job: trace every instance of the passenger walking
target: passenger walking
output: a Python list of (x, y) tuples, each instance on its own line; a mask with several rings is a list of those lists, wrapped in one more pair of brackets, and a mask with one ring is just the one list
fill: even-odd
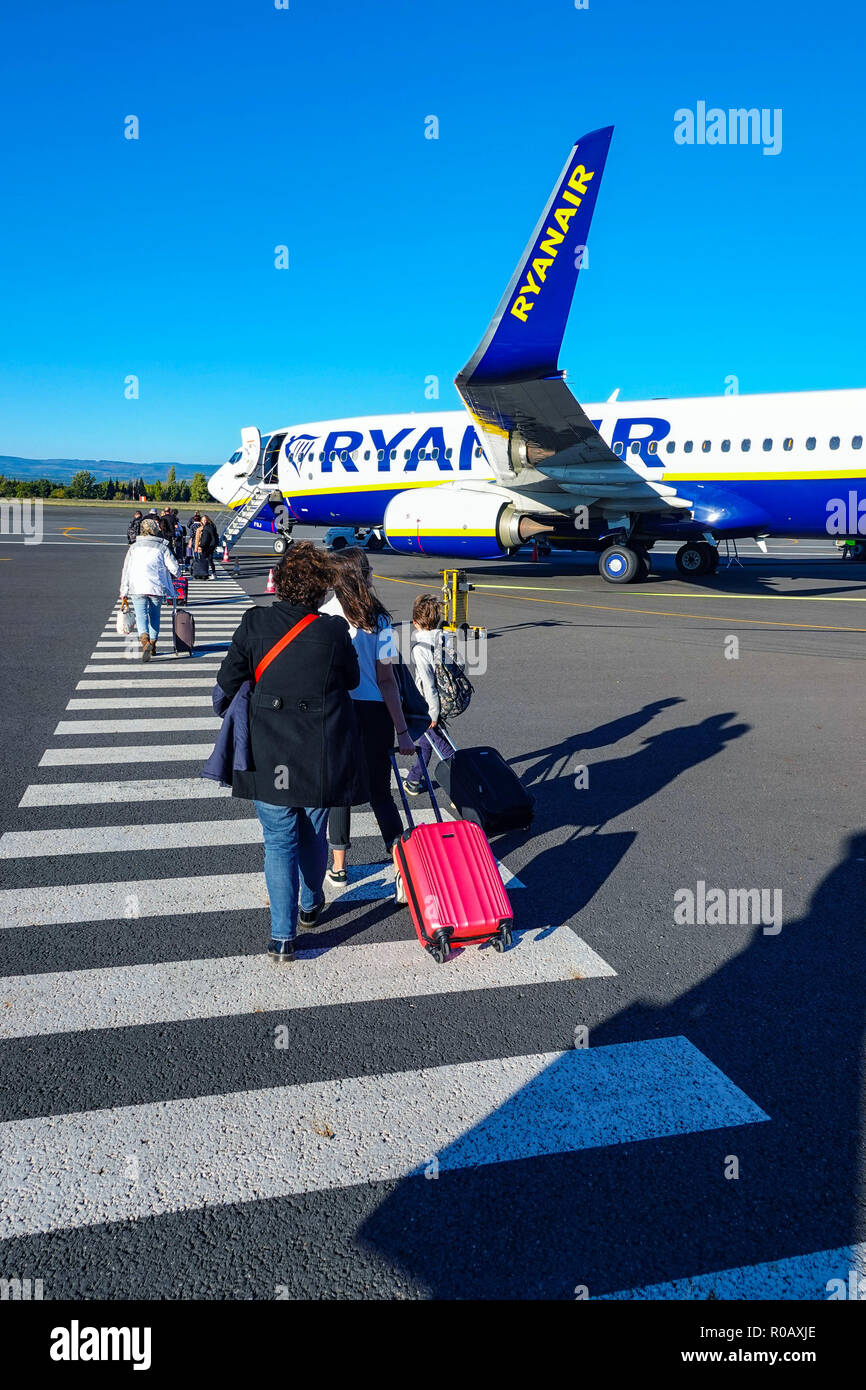
[(264, 834), (266, 883), (270, 900), (271, 934), (267, 952), (278, 964), (293, 960), (297, 927), (314, 928), (324, 905), (323, 883), (326, 869), (328, 808), (348, 805), (353, 798), (359, 749), (349, 693), (359, 682), (359, 663), (344, 619), (318, 612), (332, 581), (330, 559), (310, 542), (297, 542), (275, 568), (277, 599), (269, 607), (254, 607), (246, 611), (217, 677), (226, 702), (249, 692), (249, 758), (231, 773), (232, 795), (252, 799)]
[(127, 529), (127, 534), (128, 544), (131, 546), (138, 537), (140, 533), (141, 523), (143, 519), (143, 515), (140, 510), (136, 510), (132, 519)]
[[(360, 682), (351, 693), (361, 741), (361, 785), (354, 806), (369, 801), (389, 856), (404, 827), (391, 792), (391, 754), (396, 733), (400, 753), (409, 756), (415, 751), (406, 724), (392, 662), (397, 652), (389, 615), (372, 588), (372, 572), (366, 552), (359, 547), (349, 547), (331, 556), (334, 595), (322, 606), (322, 612), (345, 617), (360, 665)], [(351, 814), (348, 803), (333, 808), (329, 826), (329, 840), (333, 853), (333, 864), (327, 875), (333, 883), (347, 883), (346, 857), (350, 846)]]
[(403, 783), (405, 790), (415, 796), (425, 790), (424, 768), (429, 768), (431, 753), (435, 750), (440, 760), (447, 760), (453, 755), (454, 748), (445, 735), (445, 722), (440, 720), (440, 700), (435, 677), (435, 664), (437, 649), (445, 646), (450, 639), (441, 629), (442, 603), (435, 594), (421, 593), (415, 600), (412, 613), (414, 636), (411, 655), (416, 674), (428, 708), (430, 727), (416, 744), (418, 756)]
[(160, 626), (160, 607), (164, 597), (174, 598), (172, 578), (178, 571), (177, 561), (161, 534), (158, 519), (149, 517), (142, 519), (140, 535), (129, 548), (125, 557), (120, 586), (120, 596), (131, 599), (135, 615), (141, 651), (141, 658), (144, 662), (156, 655), (156, 643)]
[(216, 579), (216, 574), (214, 562), (214, 555), (219, 539), (217, 531), (213, 522), (207, 515), (203, 513), (196, 539), (196, 551), (205, 560), (209, 570)]

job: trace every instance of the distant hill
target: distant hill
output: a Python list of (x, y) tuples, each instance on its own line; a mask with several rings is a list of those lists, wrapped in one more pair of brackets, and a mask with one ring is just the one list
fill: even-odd
[(174, 467), (177, 479), (191, 481), (196, 472), (208, 472), (212, 470), (169, 462), (155, 462), (144, 464), (113, 460), (96, 460), (59, 458), (51, 459), (35, 459), (0, 455), (0, 474), (21, 480), (40, 478), (46, 478), (59, 483), (69, 483), (74, 475), (80, 471), (90, 472), (99, 482), (111, 478), (124, 480), (142, 477), (146, 483), (165, 480), (170, 468)]

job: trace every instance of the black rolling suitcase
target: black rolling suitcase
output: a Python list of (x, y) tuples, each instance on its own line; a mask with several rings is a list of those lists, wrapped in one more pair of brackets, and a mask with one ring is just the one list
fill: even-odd
[(497, 835), (510, 830), (527, 828), (531, 824), (534, 813), (534, 798), (526, 790), (516, 774), (494, 747), (485, 746), (458, 750), (449, 736), (445, 735), (455, 748), (452, 758), (438, 762), (435, 768), (436, 779), (462, 818), (479, 824), (487, 836)]
[(174, 650), (177, 655), (185, 654), (192, 656), (195, 643), (195, 625), (193, 616), (188, 610), (180, 608), (175, 605), (173, 609), (173, 636)]
[(207, 580), (209, 575), (209, 567), (207, 559), (203, 556), (198, 556), (194, 555), (191, 568), (191, 578), (198, 580)]

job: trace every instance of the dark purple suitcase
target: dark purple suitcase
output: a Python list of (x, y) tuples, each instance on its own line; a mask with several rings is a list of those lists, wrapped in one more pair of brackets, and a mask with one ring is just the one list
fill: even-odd
[(192, 656), (195, 643), (195, 625), (193, 616), (186, 609), (177, 608), (173, 609), (173, 634), (174, 650), (176, 654), (185, 654)]

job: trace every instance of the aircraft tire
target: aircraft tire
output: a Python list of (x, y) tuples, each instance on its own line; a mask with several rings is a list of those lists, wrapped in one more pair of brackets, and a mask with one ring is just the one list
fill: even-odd
[(866, 561), (866, 540), (858, 540), (849, 548), (850, 555), (852, 560), (861, 562)]
[(279, 555), (285, 554), (291, 545), (292, 541), (291, 537), (282, 536), (278, 536), (273, 543), (274, 552)]
[(368, 551), (377, 552), (382, 551), (386, 545), (386, 541), (384, 537), (376, 534), (372, 534), (368, 540), (366, 547)]
[(622, 545), (608, 546), (601, 554), (598, 563), (599, 573), (605, 581), (614, 584), (624, 584), (633, 582), (641, 575), (642, 567), (638, 553), (629, 547)]
[(693, 579), (702, 577), (709, 573), (712, 559), (706, 552), (712, 548), (705, 542), (687, 542), (676, 552), (675, 561), (679, 573), (686, 579)]
[(634, 548), (639, 560), (639, 568), (637, 573), (633, 582), (639, 583), (648, 581), (651, 571), (651, 560), (649, 555), (643, 546), (636, 545)]

